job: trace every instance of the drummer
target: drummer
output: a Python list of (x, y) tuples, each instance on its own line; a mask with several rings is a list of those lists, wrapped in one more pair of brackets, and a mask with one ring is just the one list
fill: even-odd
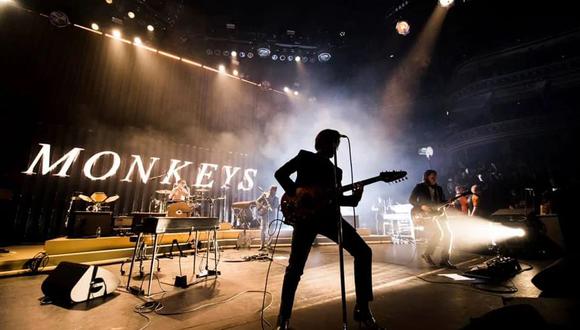
[(169, 196), (169, 201), (175, 202), (180, 201), (186, 201), (186, 200), (190, 195), (190, 189), (187, 185), (186, 181), (182, 179), (175, 183), (173, 188)]

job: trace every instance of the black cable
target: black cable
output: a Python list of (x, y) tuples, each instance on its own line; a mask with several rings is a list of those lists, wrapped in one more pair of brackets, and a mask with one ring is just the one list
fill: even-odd
[[(277, 232), (273, 247), (272, 252), (268, 266), (264, 285), (262, 305), (260, 316), (261, 326), (262, 330), (265, 330), (264, 323), (269, 327), (273, 327), (264, 317), (266, 295), (269, 278), (271, 268), (276, 250), (279, 237), (283, 223), (283, 221), (280, 217), (280, 205), (277, 209), (276, 219), (271, 223), (275, 223), (279, 224), (278, 226), (278, 232)], [(269, 306), (273, 303), (273, 297)]]
[(41, 271), (47, 266), (49, 261), (49, 256), (45, 253), (47, 252), (41, 251), (43, 252), (40, 252), (35, 255), (30, 259), (26, 263), (29, 270), (34, 274), (35, 274)]
[[(499, 284), (491, 284), (487, 282), (483, 281), (472, 283), (468, 283), (445, 281), (440, 281), (430, 280), (418, 275), (414, 277), (419, 279), (428, 283), (434, 284), (438, 284), (457, 285), (470, 289), (474, 289), (477, 291), (482, 291), (492, 293), (497, 293), (492, 295), (497, 296), (496, 294), (512, 294), (518, 291), (517, 287), (511, 282), (512, 285), (510, 286)], [(507, 290), (496, 290), (492, 288), (482, 288), (481, 285), (492, 285), (500, 288), (504, 288)]]
[[(161, 315), (167, 316), (180, 315), (193, 312), (209, 307), (221, 304), (226, 303), (235, 299), (244, 294), (251, 293), (263, 293), (263, 291), (253, 290), (247, 290), (238, 293), (226, 299), (220, 301), (204, 304), (194, 308), (186, 310), (174, 312), (163, 313), (159, 313), (158, 310), (154, 311), (156, 314)], [(268, 294), (270, 294), (271, 295), (272, 294), (268, 292)]]

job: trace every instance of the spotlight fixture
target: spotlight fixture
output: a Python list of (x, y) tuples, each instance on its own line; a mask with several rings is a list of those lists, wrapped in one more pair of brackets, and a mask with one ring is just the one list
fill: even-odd
[(264, 58), (264, 57), (268, 57), (271, 53), (271, 50), (269, 48), (265, 47), (259, 47), (257, 50), (257, 52), (258, 56)]
[(272, 60), (276, 61), (278, 59), (278, 55), (274, 54), (271, 56)]
[(134, 37), (134, 44), (138, 45), (142, 45), (142, 41), (140, 37)]
[(454, 0), (439, 0), (439, 4), (443, 7), (447, 7), (451, 6), (454, 2)]
[(395, 28), (398, 34), (405, 36), (409, 34), (410, 30), (410, 25), (405, 21), (398, 21), (396, 24)]
[(345, 37), (346, 33), (345, 31), (341, 31), (339, 34), (340, 37)]
[(214, 55), (219, 56), (221, 55), (221, 50), (217, 49), (214, 50)]
[(104, 1), (108, 4), (112, 4), (113, 2), (113, 0), (106, 0)]
[(323, 52), (318, 55), (318, 60), (321, 62), (328, 62), (331, 58), (331, 54), (327, 52)]
[(153, 25), (148, 25), (147, 28), (148, 31), (153, 32), (155, 29)]
[(296, 97), (297, 95), (298, 97), (299, 93), (298, 91), (294, 91), (293, 93)]
[(225, 67), (223, 64), (218, 66), (218, 70), (223, 73), (224, 71), (225, 73)]
[(240, 52), (239, 55), (240, 58), (244, 58), (246, 56), (245, 52)]
[(300, 62), (301, 61), (301, 57), (300, 56), (296, 56), (295, 59), (296, 62)]
[(237, 57), (238, 54), (237, 51), (233, 50), (230, 52), (230, 55), (233, 57)]
[(247, 55), (247, 57), (251, 59), (252, 58), (254, 57), (254, 53), (250, 52), (248, 52)]
[(209, 57), (210, 56), (213, 54), (213, 51), (210, 49), (206, 49), (206, 53)]
[(280, 55), (279, 57), (280, 61), (285, 61), (286, 60), (286, 56), (284, 55)]
[(92, 29), (96, 31), (100, 30), (99, 29), (99, 25), (96, 23), (92, 23), (91, 26)]
[(302, 58), (302, 62), (305, 63), (307, 63), (309, 59), (307, 56), (303, 56)]
[(131, 11), (130, 10), (127, 14), (129, 18), (134, 19), (135, 17), (135, 13)]
[(290, 87), (289, 89), (287, 86), (284, 86), (283, 91), (287, 93), (291, 92), (290, 91)]
[(233, 71), (233, 75), (236, 76), (240, 75), (239, 74), (238, 70), (234, 69)]
[(67, 26), (71, 24), (69, 18), (67, 14), (61, 11), (51, 11), (48, 17), (51, 24), (59, 28), (62, 28)]
[(287, 57), (287, 58), (289, 62), (293, 61), (294, 60), (294, 56), (290, 55)]
[(223, 56), (227, 56), (226, 57), (230, 55), (230, 52), (227, 50), (225, 50), (222, 52)]
[(112, 34), (115, 38), (119, 38), (121, 37), (121, 33), (120, 30), (116, 29), (115, 28), (112, 32)]

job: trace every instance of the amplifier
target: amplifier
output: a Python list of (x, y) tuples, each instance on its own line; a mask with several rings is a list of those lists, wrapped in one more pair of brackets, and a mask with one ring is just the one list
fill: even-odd
[(75, 238), (87, 238), (101, 236), (114, 236), (112, 212), (99, 212), (79, 211), (71, 212), (71, 216), (67, 229), (68, 237)]

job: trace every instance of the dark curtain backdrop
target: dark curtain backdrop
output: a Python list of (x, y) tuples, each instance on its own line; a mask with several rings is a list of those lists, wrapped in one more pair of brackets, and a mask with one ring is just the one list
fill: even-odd
[[(145, 210), (155, 189), (167, 189), (154, 180), (145, 185), (135, 175), (132, 183), (120, 182), (128, 168), (131, 154), (140, 154), (146, 162), (151, 156), (162, 158), (152, 176), (167, 168), (171, 158), (190, 161), (195, 163), (182, 173), (191, 184), (200, 162), (259, 169), (260, 162), (246, 136), (262, 131), (262, 125), (258, 119), (284, 108), (285, 98), (251, 85), (157, 54), (76, 28), (56, 28), (38, 14), (12, 9), (2, 9), (0, 13), (1, 75), (0, 87), (3, 155), (0, 167), (1, 237), (13, 241), (38, 241), (62, 235), (64, 216), (70, 196), (75, 191), (91, 192), (100, 191), (121, 196), (115, 207), (115, 213), (127, 213), (133, 210)], [(37, 143), (49, 143), (53, 146), (52, 161), (74, 147), (86, 148), (71, 169), (69, 178), (45, 176), (27, 176), (22, 173), (41, 147)], [(105, 181), (90, 181), (81, 176), (83, 162), (93, 153), (110, 149), (120, 154), (122, 162), (117, 175)], [(255, 197), (256, 191), (242, 193), (234, 190), (232, 200), (241, 200)], [(215, 173), (216, 190), (224, 175), (223, 170)]]

